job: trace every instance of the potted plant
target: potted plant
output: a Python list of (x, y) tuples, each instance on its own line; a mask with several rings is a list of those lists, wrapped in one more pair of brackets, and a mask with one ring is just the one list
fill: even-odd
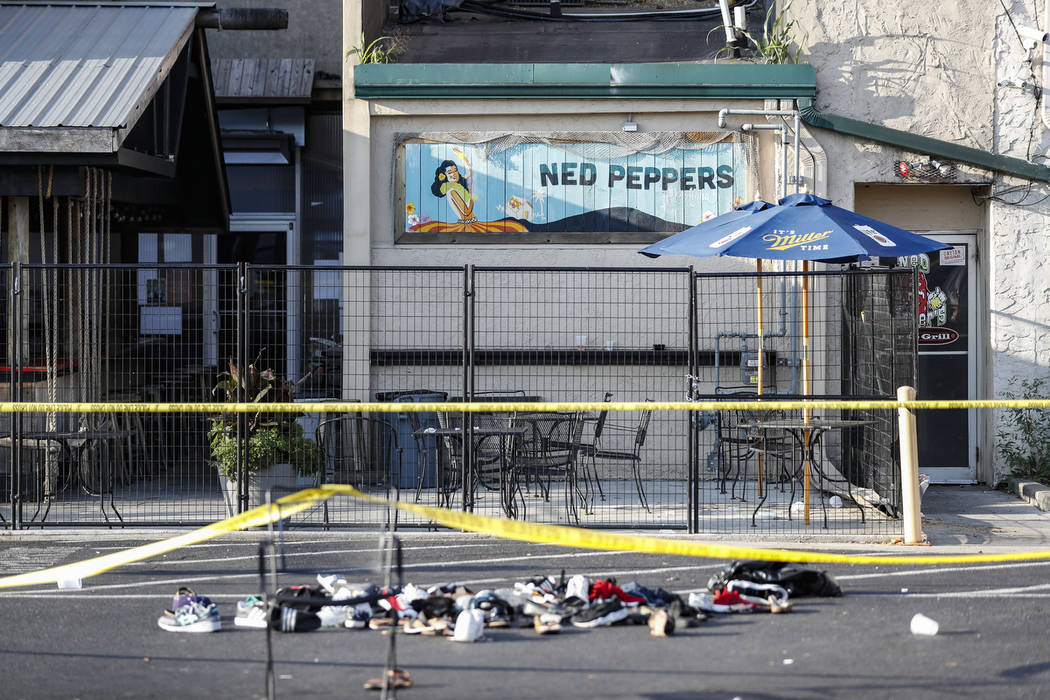
[[(323, 468), (324, 460), (320, 448), (297, 421), (299, 413), (267, 412), (261, 410), (247, 415), (245, 435), (248, 447), (244, 471), (248, 478), (249, 508), (265, 503), (266, 491), (276, 487), (295, 488), (300, 478), (307, 478), (313, 484)], [(243, 377), (233, 362), (229, 362), (229, 370), (219, 375), (219, 383), (212, 389), (217, 400), (234, 403), (238, 401), (238, 388), (243, 385), (245, 401), (258, 404), (292, 402), (291, 385), (277, 376), (272, 369), (258, 370), (258, 356)], [(239, 486), (237, 469), (238, 457), (237, 424), (238, 414), (232, 412), (211, 418), (212, 423), (208, 434), (211, 451), (211, 464), (217, 469), (228, 512), (232, 515), (237, 512)]]

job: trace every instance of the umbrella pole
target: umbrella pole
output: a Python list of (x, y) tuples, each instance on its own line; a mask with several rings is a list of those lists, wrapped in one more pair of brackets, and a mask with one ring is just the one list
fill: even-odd
[[(802, 315), (803, 337), (802, 378), (804, 396), (808, 396), (810, 392), (809, 361), (809, 279), (807, 273), (809, 268), (808, 261), (804, 260), (802, 269), (803, 273), (802, 284)], [(806, 457), (803, 475), (804, 524), (808, 526), (810, 522), (810, 461), (811, 457), (810, 448), (811, 432), (807, 428), (804, 432), (804, 449)], [(808, 425), (810, 418), (810, 411), (809, 407), (803, 407), (803, 422)]]
[[(764, 309), (763, 294), (762, 259), (758, 258), (756, 262), (757, 282), (757, 335), (758, 339), (757, 362), (757, 393), (759, 397), (763, 394), (764, 378), (764, 346), (763, 323)], [(763, 497), (764, 451), (759, 451), (758, 459), (757, 493), (759, 498)]]

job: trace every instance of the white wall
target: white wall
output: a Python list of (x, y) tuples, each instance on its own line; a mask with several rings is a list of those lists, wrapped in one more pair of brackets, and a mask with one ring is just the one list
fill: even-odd
[[(790, 11), (806, 35), (807, 60), (817, 68), (818, 109), (1044, 165), (1050, 152), (1050, 136), (1033, 92), (997, 83), (1015, 78), (1045, 87), (1042, 49), (1032, 50), (1021, 44), (1015, 26), (1046, 26), (1050, 19), (1043, 4), (1007, 0), (1005, 4), (981, 0), (935, 3), (906, 0), (890, 4), (874, 0), (829, 3), (821, 0), (793, 0)], [(989, 200), (985, 237), (980, 240), (985, 362), (981, 394), (986, 397), (1000, 396), (1013, 376), (1047, 376), (1050, 353), (1050, 278), (1044, 266), (1050, 252), (1047, 228), (1050, 205), (1048, 185), (971, 168), (962, 168), (958, 181), (990, 185), (977, 193), (1002, 193), (1001, 200)], [(835, 173), (828, 188), (836, 203), (849, 206), (855, 183), (894, 181), (888, 167), (896, 159), (911, 156), (889, 146), (861, 143), (825, 132), (817, 133)], [(1003, 464), (987, 461), (994, 453), (995, 413), (982, 413), (982, 479), (993, 483), (1004, 474)]]

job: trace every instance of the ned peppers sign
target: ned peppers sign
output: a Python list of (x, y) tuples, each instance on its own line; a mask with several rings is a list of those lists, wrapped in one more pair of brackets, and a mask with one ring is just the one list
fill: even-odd
[(404, 230), (423, 233), (614, 232), (674, 233), (727, 211), (744, 201), (747, 189), (746, 151), (742, 143), (726, 142), (664, 149), (660, 152), (630, 152), (601, 143), (522, 143), (496, 150), (481, 144), (410, 142), (404, 144)]

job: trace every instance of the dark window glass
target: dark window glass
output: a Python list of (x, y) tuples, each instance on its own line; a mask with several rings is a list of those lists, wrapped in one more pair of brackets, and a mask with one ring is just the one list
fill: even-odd
[(342, 249), (343, 208), (342, 149), (342, 136), (341, 117), (339, 113), (313, 113), (307, 119), (306, 146), (302, 154), (302, 183), (303, 195), (302, 210), (303, 238), (302, 259), (304, 263), (311, 264), (318, 260), (337, 260)]
[(233, 211), (237, 213), (252, 212), (295, 212), (295, 180), (294, 165), (228, 165), (227, 174)]

